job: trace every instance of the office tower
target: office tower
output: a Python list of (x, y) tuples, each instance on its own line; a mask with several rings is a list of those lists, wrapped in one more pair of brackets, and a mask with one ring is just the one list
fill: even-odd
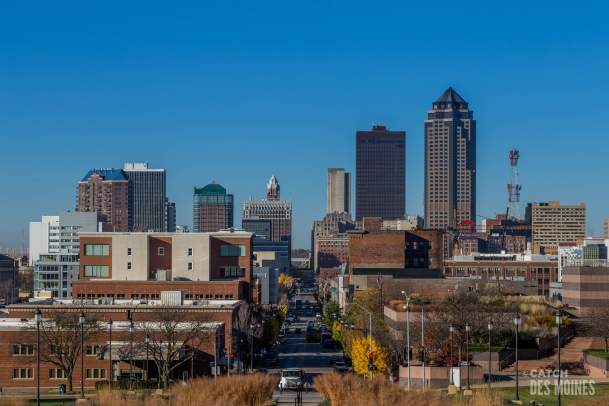
[(425, 227), (434, 229), (455, 228), (461, 224), (475, 224), (476, 218), (476, 123), (466, 101), (450, 87), (432, 104), (432, 110), (428, 112), (428, 117), (425, 123)]
[(545, 203), (528, 203), (526, 210), (526, 221), (531, 223), (533, 252), (537, 254), (556, 255), (558, 251), (559, 244), (564, 243), (570, 243), (581, 244), (585, 238), (586, 216), (586, 207), (584, 203), (576, 205), (562, 205), (557, 201), (552, 201)]
[(609, 238), (609, 218), (605, 218), (603, 222), (603, 234), (605, 238)]
[(76, 212), (97, 212), (105, 216), (104, 231), (128, 231), (129, 209), (129, 184), (128, 179), (124, 171), (120, 169), (93, 169), (88, 172), (78, 184)]
[(365, 217), (379, 217), (383, 219), (391, 219), (402, 218), (405, 213), (405, 132), (401, 131), (389, 131), (385, 126), (375, 125), (371, 131), (356, 131), (356, 217), (358, 221)]
[(327, 175), (327, 208), (326, 213), (331, 213), (335, 212), (342, 213), (350, 213), (351, 211), (350, 205), (351, 201), (351, 174), (342, 168), (329, 168)]
[(79, 270), (79, 260), (80, 248), (79, 235), (83, 232), (95, 232), (102, 231), (102, 216), (95, 212), (63, 212), (57, 215), (43, 215), (40, 222), (29, 222), (29, 265), (34, 268), (34, 292), (37, 297), (47, 292), (50, 297), (65, 298), (71, 297), (72, 282), (78, 278)]
[(147, 163), (133, 162), (135, 163), (124, 163), (123, 170), (129, 180), (129, 230), (134, 231), (155, 231), (160, 232), (166, 230), (165, 208), (166, 190), (166, 174), (165, 169), (154, 169), (149, 167)]
[(256, 237), (265, 239), (270, 240), (271, 238), (272, 221), (268, 219), (258, 219), (253, 218), (249, 219), (242, 219), (242, 229), (249, 232), (254, 233)]
[(232, 194), (228, 194), (225, 188), (214, 182), (200, 188), (195, 187), (193, 197), (193, 232), (214, 232), (233, 227), (234, 198)]
[(166, 232), (176, 232), (176, 207), (174, 202), (170, 202), (168, 199), (165, 199), (165, 210)]
[(251, 199), (243, 203), (243, 220), (271, 220), (271, 231), (270, 240), (275, 241), (279, 241), (284, 240), (291, 241), (291, 234), (292, 206), (291, 202), (280, 200), (280, 187), (276, 177), (272, 176), (267, 184), (267, 199), (255, 201)]

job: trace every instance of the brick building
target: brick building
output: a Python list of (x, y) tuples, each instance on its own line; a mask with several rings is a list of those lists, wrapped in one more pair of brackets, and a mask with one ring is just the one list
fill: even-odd
[(128, 231), (129, 227), (129, 182), (127, 177), (123, 170), (117, 169), (93, 169), (88, 172), (78, 184), (76, 211), (85, 212), (97, 212), (105, 217), (104, 231)]
[(567, 261), (566, 265), (562, 269), (562, 299), (563, 303), (575, 308), (579, 315), (585, 315), (591, 313), (596, 309), (609, 307), (609, 262), (605, 259), (572, 259)]
[(234, 196), (227, 193), (226, 189), (217, 183), (213, 182), (200, 189), (195, 186), (193, 197), (193, 232), (214, 232), (233, 227), (234, 205)]

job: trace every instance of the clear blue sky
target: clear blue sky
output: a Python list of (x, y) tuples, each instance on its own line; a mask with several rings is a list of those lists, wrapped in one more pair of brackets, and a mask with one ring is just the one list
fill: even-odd
[(324, 215), (326, 167), (344, 167), (354, 171), (354, 131), (379, 123), (407, 132), (407, 212), (422, 213), (423, 175), (423, 121), (432, 101), (450, 84), (470, 103), (478, 123), (478, 213), (489, 216), (505, 211), (509, 169), (506, 152), (514, 145), (521, 150), (521, 178), (524, 201), (560, 200), (568, 203), (587, 202), (589, 210), (588, 232), (600, 234), (602, 217), (609, 216), (608, 160), (609, 142), (609, 27), (607, 2), (442, 2), (271, 1), (157, 2), (62, 2), (6, 0), (0, 6), (0, 247), (19, 246), (28, 222), (43, 214), (74, 208), (76, 184), (89, 168), (119, 166), (125, 161), (144, 160), (168, 170), (168, 196), (177, 203), (178, 223), (191, 225), (191, 187), (216, 180), (236, 195), (236, 213), (247, 196), (263, 197), (266, 180), (274, 173), (279, 179), (284, 197), (294, 202), (295, 247), (308, 247), (311, 221)]

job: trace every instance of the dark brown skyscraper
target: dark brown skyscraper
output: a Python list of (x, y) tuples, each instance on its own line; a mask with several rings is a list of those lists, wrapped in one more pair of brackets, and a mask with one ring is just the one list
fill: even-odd
[(425, 224), (427, 228), (439, 229), (476, 222), (476, 123), (466, 101), (450, 87), (432, 104), (432, 109), (429, 113), (425, 125)]
[(76, 211), (85, 212), (97, 212), (103, 215), (105, 219), (105, 223), (103, 227), (104, 231), (128, 231), (129, 208), (129, 189), (127, 177), (123, 171), (119, 169), (93, 169), (87, 173), (83, 179), (78, 184)]
[(405, 214), (405, 131), (389, 131), (385, 126), (375, 125), (371, 131), (356, 131), (356, 219), (360, 220), (364, 217), (380, 217), (384, 219), (393, 219), (402, 218)]

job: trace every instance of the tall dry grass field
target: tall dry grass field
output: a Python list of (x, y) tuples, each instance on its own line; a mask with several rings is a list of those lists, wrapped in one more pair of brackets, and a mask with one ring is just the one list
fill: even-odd
[(228, 405), (241, 406), (266, 406), (271, 404), (272, 393), (277, 383), (277, 378), (271, 375), (255, 374), (250, 375), (237, 375), (229, 377), (220, 377), (215, 380), (212, 378), (207, 378), (197, 379), (184, 386), (174, 386), (171, 392), (172, 405), (179, 406), (197, 406), (201, 405), (216, 406), (224, 406)]

